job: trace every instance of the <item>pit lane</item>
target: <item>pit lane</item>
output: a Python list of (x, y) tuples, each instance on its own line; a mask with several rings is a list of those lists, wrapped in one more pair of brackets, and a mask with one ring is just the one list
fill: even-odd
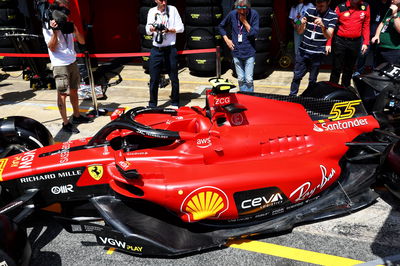
[[(290, 233), (259, 238), (211, 251), (190, 256), (173, 259), (147, 258), (136, 257), (98, 246), (93, 235), (71, 234), (62, 229), (54, 220), (48, 219), (41, 221), (48, 226), (37, 225), (28, 229), (33, 248), (32, 265), (191, 265), (308, 265), (312, 264), (331, 265), (353, 265), (359, 263), (370, 262), (374, 265), (383, 264), (382, 260), (392, 260), (393, 265), (400, 264), (400, 204), (383, 191), (384, 199), (379, 199), (377, 203), (356, 213), (340, 218), (312, 224), (298, 226)], [(31, 117), (45, 124), (58, 142), (90, 136), (109, 121), (109, 117), (99, 116), (93, 124), (79, 125), (81, 133), (73, 136), (60, 132), (61, 123), (55, 102), (55, 91), (42, 90), (34, 91), (28, 88), (29, 83), (18, 78), (11, 78), (1, 82), (1, 93), (0, 108), (1, 116), (22, 115)], [(146, 105), (148, 96), (147, 79), (143, 78), (141, 67), (129, 66), (122, 73), (124, 80), (120, 85), (109, 88), (107, 101), (99, 101), (101, 107), (111, 111), (118, 107), (132, 107)], [(201, 93), (207, 85), (208, 78), (196, 78), (189, 75), (185, 68), (180, 75), (183, 104), (204, 106), (204, 97)], [(267, 79), (255, 81), (256, 92), (287, 94), (292, 76), (291, 72), (276, 71)], [(167, 107), (170, 87), (160, 90), (160, 103)], [(80, 104), (83, 111), (91, 107), (91, 101), (85, 101)], [(327, 80), (330, 73), (321, 73), (318, 80)], [(234, 80), (228, 72), (224, 77)]]

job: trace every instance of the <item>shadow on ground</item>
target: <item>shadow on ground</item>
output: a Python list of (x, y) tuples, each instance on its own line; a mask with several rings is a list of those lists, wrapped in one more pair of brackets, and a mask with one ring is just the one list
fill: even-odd
[(63, 229), (62, 226), (52, 219), (48, 219), (42, 220), (39, 222), (35, 222), (31, 231), (28, 237), (31, 244), (32, 250), (32, 255), (31, 259), (30, 266), (49, 265), (53, 265), (55, 266), (62, 265), (62, 263), (60, 255), (54, 252), (40, 251), (42, 249), (59, 235)]
[[(381, 198), (386, 202), (392, 206), (392, 210), (386, 219), (385, 222), (378, 233), (374, 241), (371, 245), (371, 249), (373, 253), (382, 259), (385, 263), (385, 265), (400, 265), (400, 239), (394, 238), (393, 235), (397, 235), (400, 230), (400, 217), (399, 213), (400, 209), (400, 200), (394, 197), (389, 191), (384, 191), (379, 193)], [(393, 261), (393, 256), (396, 256), (396, 261)]]
[[(32, 98), (36, 96), (36, 95), (32, 90), (28, 90), (26, 91), (16, 92), (12, 92), (1, 94), (2, 100), (1, 98), (0, 101), (0, 105), (4, 105), (17, 103), (25, 101)], [(5, 84), (1, 84), (0, 86), (3, 87)], [(8, 85), (13, 85), (11, 84), (6, 84)]]

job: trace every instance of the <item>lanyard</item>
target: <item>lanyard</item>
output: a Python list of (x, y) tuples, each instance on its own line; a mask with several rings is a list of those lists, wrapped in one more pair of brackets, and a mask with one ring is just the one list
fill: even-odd
[(242, 25), (239, 18), (239, 14), (238, 13), (238, 18), (237, 19), (238, 23), (236, 24), (238, 24), (239, 34), (242, 34), (243, 24)]

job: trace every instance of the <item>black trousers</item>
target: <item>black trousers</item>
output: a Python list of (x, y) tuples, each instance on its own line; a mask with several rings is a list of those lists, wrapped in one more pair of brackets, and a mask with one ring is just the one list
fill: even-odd
[(341, 84), (346, 87), (350, 86), (352, 76), (354, 67), (361, 47), (361, 38), (355, 38), (353, 39), (345, 38), (335, 35), (332, 44), (332, 70), (330, 78), (330, 81), (334, 83), (339, 84), (340, 75), (342, 74), (342, 80)]
[(179, 106), (179, 87), (177, 55), (177, 50), (175, 46), (169, 46), (167, 47), (160, 47), (162, 48), (154, 47), (151, 49), (149, 66), (150, 78), (150, 96), (149, 107), (156, 107), (158, 100), (158, 93), (160, 77), (161, 72), (163, 68), (163, 62), (168, 74), (171, 81), (172, 88), (171, 97), (172, 105)]

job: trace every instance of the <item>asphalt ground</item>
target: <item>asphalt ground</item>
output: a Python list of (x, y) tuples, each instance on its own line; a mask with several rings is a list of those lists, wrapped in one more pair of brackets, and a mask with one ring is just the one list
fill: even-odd
[[(239, 242), (232, 243), (222, 248), (178, 258), (170, 259), (136, 257), (97, 245), (95, 236), (87, 234), (71, 234), (65, 231), (52, 218), (40, 217), (40, 223), (34, 224), (28, 230), (33, 249), (32, 265), (205, 265), (353, 265), (365, 263), (364, 265), (400, 265), (400, 201), (392, 198), (388, 192), (381, 190), (382, 197), (374, 204), (360, 211), (343, 217), (295, 227), (292, 232), (286, 232), (280, 235), (270, 235), (255, 239), (245, 239)], [(98, 116), (92, 124), (79, 125), (80, 134), (72, 135), (61, 132), (61, 120), (56, 107), (56, 92), (52, 90), (33, 90), (29, 88), (29, 82), (22, 80), (19, 72), (12, 72), (9, 78), (0, 82), (0, 117), (16, 115), (28, 116), (41, 122), (47, 127), (58, 142), (91, 136), (109, 121), (109, 116)], [(122, 72), (123, 82), (107, 91), (108, 99), (99, 101), (99, 108), (111, 111), (119, 107), (129, 108), (148, 105), (148, 77), (139, 66), (128, 66)], [(180, 74), (181, 96), (182, 104), (204, 106), (204, 89), (208, 87), (208, 79), (191, 76), (187, 69), (182, 69)], [(255, 91), (280, 94), (288, 94), (292, 73), (284, 71), (274, 71), (269, 77), (255, 82)], [(163, 106), (169, 106), (170, 86), (160, 89), (159, 104)], [(80, 105), (82, 112), (86, 112), (92, 105), (92, 101), (82, 101)], [(329, 72), (321, 72), (318, 80), (328, 80)], [(230, 71), (222, 76), (234, 81)], [(307, 80), (306, 76), (300, 89), (304, 89)]]

